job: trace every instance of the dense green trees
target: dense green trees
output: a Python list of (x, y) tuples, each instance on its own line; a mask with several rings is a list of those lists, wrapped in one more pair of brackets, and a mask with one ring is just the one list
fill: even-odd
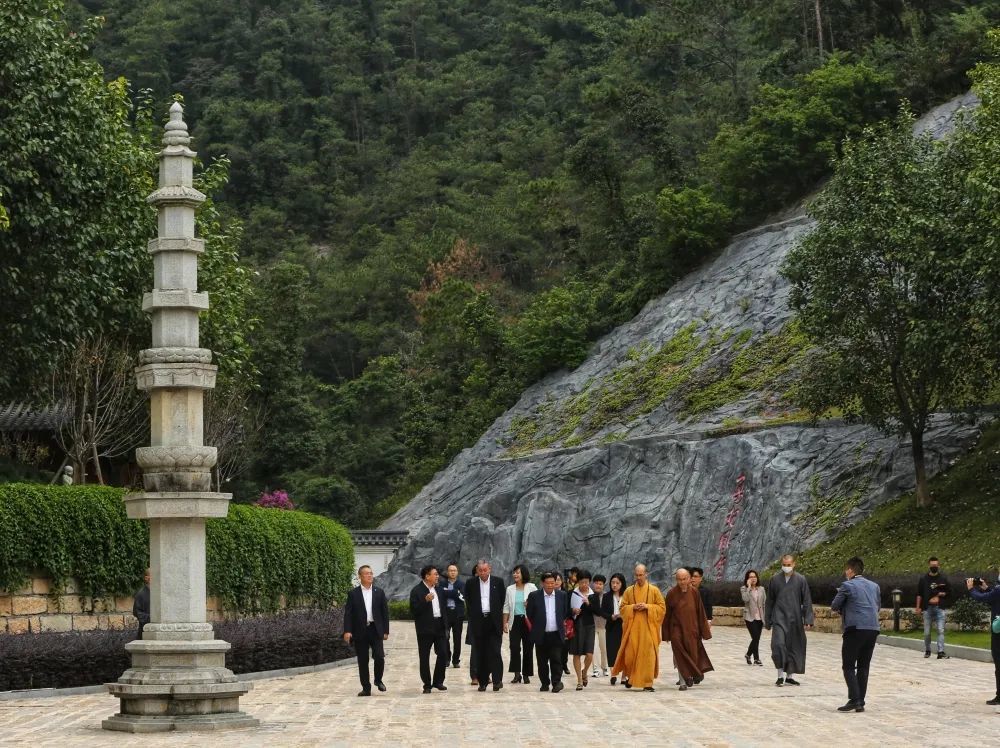
[[(814, 414), (836, 406), (852, 417), (910, 437), (915, 470), (917, 506), (931, 504), (926, 478), (923, 440), (931, 414), (943, 410), (960, 410), (984, 402), (997, 380), (995, 324), (983, 312), (997, 308), (1000, 286), (985, 282), (1000, 262), (1000, 252), (991, 225), (996, 205), (979, 202), (969, 178), (977, 162), (996, 166), (1000, 152), (995, 143), (982, 150), (982, 136), (967, 124), (953, 137), (937, 142), (929, 135), (913, 138), (913, 117), (905, 109), (894, 122), (869, 130), (845, 147), (833, 178), (809, 208), (819, 224), (790, 254), (784, 271), (793, 283), (792, 302), (804, 331), (820, 349), (804, 372), (798, 394)], [(995, 116), (988, 101), (983, 118)]]
[[(983, 31), (1000, 18), (996, 0), (939, 3), (884, 0), (822, 0), (822, 24), (816, 26), (813, 0), (536, 0), (148, 0), (76, 0), (69, 5), (74, 18), (97, 14), (107, 19), (93, 47), (109, 78), (121, 74), (162, 102), (183, 93), (197, 148), (206, 159), (227, 156), (231, 179), (202, 223), (220, 234), (220, 258), (236, 248), (255, 266), (253, 276), (229, 264), (242, 302), (219, 304), (219, 323), (205, 322), (229, 372), (260, 372), (258, 400), (267, 414), (259, 459), (234, 490), (245, 499), (270, 486), (301, 491), (306, 502), (359, 524), (385, 515), (483, 430), (530, 383), (555, 368), (577, 364), (593, 341), (714, 251), (728, 233), (810, 190), (845, 135), (890, 112), (901, 95), (921, 105), (963, 89), (966, 69), (983, 55)], [(1, 204), (14, 208), (9, 185), (0, 173)], [(208, 266), (205, 283), (224, 275)]]

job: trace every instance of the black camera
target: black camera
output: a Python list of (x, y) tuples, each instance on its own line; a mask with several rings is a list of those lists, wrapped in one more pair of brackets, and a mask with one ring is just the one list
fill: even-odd
[(980, 587), (984, 585), (985, 581), (982, 577), (974, 577), (972, 580), (974, 587)]

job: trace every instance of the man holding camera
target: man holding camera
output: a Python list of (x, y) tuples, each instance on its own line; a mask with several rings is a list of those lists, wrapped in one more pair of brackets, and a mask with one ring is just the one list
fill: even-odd
[(928, 561), (928, 573), (919, 579), (915, 609), (917, 614), (923, 614), (924, 630), (925, 658), (929, 658), (931, 654), (931, 632), (932, 626), (937, 625), (937, 659), (949, 659), (944, 650), (945, 614), (945, 606), (951, 601), (949, 584), (941, 572), (939, 559), (932, 556)]
[(991, 651), (995, 669), (996, 691), (994, 698), (986, 702), (989, 705), (1000, 705), (1000, 581), (991, 588), (984, 578), (968, 578), (966, 583), (970, 596), (977, 601), (989, 604), (991, 611)]

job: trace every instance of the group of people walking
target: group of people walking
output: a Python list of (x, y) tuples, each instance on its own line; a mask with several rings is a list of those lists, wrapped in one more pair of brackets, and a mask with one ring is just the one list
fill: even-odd
[[(442, 579), (436, 566), (425, 566), (408, 598), (417, 638), (420, 677), (424, 693), (447, 690), (445, 679), (448, 667), (461, 667), (463, 623), (470, 648), (470, 681), (481, 691), (503, 689), (503, 634), (509, 637), (508, 670), (511, 684), (530, 684), (537, 674), (540, 691), (558, 693), (564, 689), (563, 676), (575, 675), (575, 690), (587, 689), (591, 678), (610, 674), (610, 684), (651, 691), (661, 671), (660, 642), (668, 641), (680, 691), (699, 685), (714, 668), (702, 642), (712, 638), (712, 604), (710, 591), (701, 585), (703, 570), (693, 567), (676, 569), (673, 586), (665, 594), (649, 581), (646, 566), (636, 564), (630, 586), (623, 574), (593, 575), (586, 569), (570, 569), (565, 580), (559, 572), (543, 572), (536, 587), (526, 566), (517, 565), (509, 585), (493, 574), (490, 561), (480, 558), (468, 580), (460, 579), (457, 565), (449, 564)], [(741, 590), (743, 615), (750, 639), (744, 658), (748, 666), (763, 666), (758, 649), (763, 629), (771, 631), (771, 657), (778, 687), (797, 686), (806, 669), (807, 631), (815, 622), (808, 581), (795, 570), (795, 557), (787, 555), (781, 558), (781, 570), (764, 586), (756, 569), (746, 572)], [(839, 712), (864, 712), (870, 665), (879, 631), (880, 587), (865, 577), (863, 560), (854, 557), (845, 564), (845, 577), (830, 607), (843, 616), (842, 667), (849, 700)], [(345, 640), (355, 644), (363, 697), (372, 693), (368, 658), (374, 659), (374, 685), (384, 692), (384, 643), (389, 631), (388, 602), (383, 591), (372, 586), (372, 570), (365, 565), (358, 570), (361, 584), (349, 594), (345, 611)], [(973, 595), (1000, 607), (1000, 584), (995, 590), (973, 589)], [(1000, 638), (994, 634), (994, 659)], [(430, 662), (431, 650), (436, 654), (433, 671)], [(998, 665), (998, 694), (1000, 698), (1000, 669)]]

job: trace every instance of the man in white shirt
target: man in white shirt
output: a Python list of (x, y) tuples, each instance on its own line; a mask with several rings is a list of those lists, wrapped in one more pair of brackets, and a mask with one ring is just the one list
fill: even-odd
[[(433, 688), (442, 691), (447, 690), (444, 681), (449, 659), (447, 619), (447, 606), (443, 604), (437, 590), (439, 575), (438, 570), (432, 566), (425, 566), (421, 571), (422, 580), (412, 590), (410, 596), (410, 607), (413, 615), (417, 639), (420, 674), (423, 684), (423, 693), (428, 694)], [(436, 657), (433, 677), (430, 668), (430, 652), (433, 647)]]
[(488, 560), (480, 559), (476, 568), (476, 576), (468, 580), (465, 586), (465, 594), (469, 628), (476, 654), (478, 669), (477, 676), (479, 691), (486, 691), (488, 681), (492, 680), (494, 692), (502, 688), (503, 667), (501, 649), (503, 630), (503, 619), (502, 610), (506, 595), (506, 588), (502, 580), (491, 575), (491, 565)]
[(344, 640), (355, 647), (362, 690), (357, 696), (371, 696), (371, 684), (369, 668), (369, 653), (374, 661), (374, 681), (379, 691), (386, 691), (383, 679), (385, 661), (383, 643), (389, 637), (389, 625), (388, 602), (383, 590), (376, 588), (373, 583), (374, 575), (370, 566), (364, 565), (357, 570), (361, 584), (352, 590), (348, 595), (344, 613)]
[(562, 646), (565, 639), (564, 621), (569, 613), (567, 592), (557, 589), (554, 572), (544, 572), (541, 577), (542, 589), (531, 592), (526, 600), (526, 618), (530, 623), (530, 636), (535, 646), (537, 670), (541, 684), (540, 691), (557, 693), (563, 690)]

